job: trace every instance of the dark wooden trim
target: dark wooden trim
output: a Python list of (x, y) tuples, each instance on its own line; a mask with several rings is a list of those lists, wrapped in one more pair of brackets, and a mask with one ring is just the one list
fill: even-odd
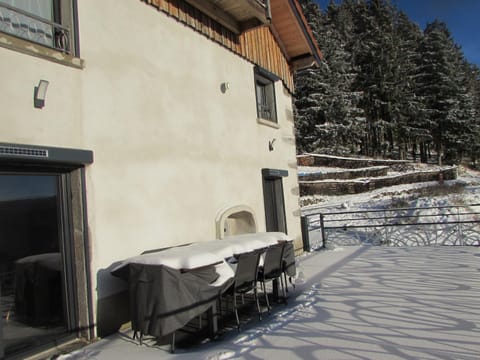
[(39, 145), (0, 143), (0, 161), (30, 162), (41, 163), (52, 163), (69, 165), (75, 168), (93, 163), (93, 151), (87, 150), (68, 148), (55, 147)]
[(288, 170), (274, 169), (267, 168), (263, 168), (262, 171), (262, 176), (267, 178), (271, 178), (288, 177)]

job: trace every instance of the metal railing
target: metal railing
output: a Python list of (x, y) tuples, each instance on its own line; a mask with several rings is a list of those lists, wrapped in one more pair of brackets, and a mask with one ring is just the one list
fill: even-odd
[(71, 32), (69, 28), (62, 25), (36, 15), (15, 7), (9, 5), (0, 1), (0, 31), (33, 42), (58, 50), (65, 53), (71, 54)]
[(480, 203), (460, 206), (445, 206), (414, 208), (403, 208), (379, 210), (330, 212), (326, 213), (310, 213), (302, 217), (302, 230), (304, 246), (304, 250), (309, 251), (316, 248), (326, 247), (330, 244), (335, 245), (353, 245), (364, 244), (394, 246), (462, 245), (475, 245), (480, 246)]

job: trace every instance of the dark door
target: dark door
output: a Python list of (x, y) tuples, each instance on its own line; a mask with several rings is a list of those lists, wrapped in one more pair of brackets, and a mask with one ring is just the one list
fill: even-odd
[(18, 354), (27, 350), (51, 343), (68, 332), (68, 315), (67, 311), (69, 307), (66, 282), (65, 263), (70, 260), (65, 257), (66, 237), (63, 216), (65, 209), (62, 192), (62, 176), (57, 174), (0, 173), (0, 304), (1, 308), (0, 347), (0, 358)]
[(283, 188), (282, 177), (278, 176), (264, 175), (263, 180), (264, 201), (266, 221), (266, 231), (274, 231), (287, 232), (285, 213), (285, 209)]

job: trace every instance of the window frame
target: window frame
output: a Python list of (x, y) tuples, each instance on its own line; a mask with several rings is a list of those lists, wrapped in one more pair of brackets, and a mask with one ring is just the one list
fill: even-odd
[(0, 143), (0, 174), (43, 174), (56, 176), (58, 181), (59, 211), (59, 235), (62, 239), (62, 249), (64, 264), (64, 270), (63, 279), (65, 287), (65, 292), (68, 296), (64, 305), (68, 308), (66, 322), (67, 332), (59, 336), (56, 341), (26, 349), (17, 355), (21, 356), (34, 355), (44, 351), (54, 353), (63, 346), (74, 341), (81, 343), (89, 341), (95, 337), (91, 279), (90, 256), (91, 251), (88, 233), (88, 221), (86, 191), (86, 171), (85, 167), (93, 163), (93, 152), (88, 150), (31, 145)]
[(283, 183), (283, 178), (288, 176), (288, 170), (263, 168), (262, 171), (262, 181), (264, 200), (265, 221), (266, 227), (266, 231), (281, 232), (287, 233), (287, 224), (285, 200), (285, 195)]
[[(80, 52), (78, 30), (78, 13), (77, 0), (52, 0), (52, 18), (42, 21), (42, 17), (6, 3), (1, 3), (0, 9), (8, 10), (12, 13), (18, 12), (21, 16), (28, 17), (30, 13), (33, 22), (43, 23), (46, 26), (52, 26), (52, 34), (51, 45), (41, 41), (37, 41), (29, 35), (29, 30), (24, 35), (19, 31), (5, 31), (5, 29), (0, 29), (0, 37), (10, 40), (5, 44), (0, 41), (0, 46), (39, 57), (43, 57), (56, 62), (64, 63), (76, 67), (82, 67), (84, 63), (71, 59), (79, 58)], [(68, 30), (68, 34), (65, 38), (63, 29)], [(31, 44), (35, 44), (35, 49), (31, 50)], [(61, 58), (57, 55), (62, 54)]]
[[(255, 96), (256, 102), (257, 120), (260, 122), (274, 125), (278, 125), (278, 121), (276, 99), (275, 83), (279, 78), (273, 74), (262, 68), (256, 66), (254, 69), (254, 76)], [(265, 106), (270, 112), (270, 116), (265, 116), (265, 110), (260, 108), (260, 106)]]

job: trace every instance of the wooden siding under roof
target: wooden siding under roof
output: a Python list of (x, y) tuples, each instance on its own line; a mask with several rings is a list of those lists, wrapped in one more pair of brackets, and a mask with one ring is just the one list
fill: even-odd
[(237, 35), (223, 26), (194, 7), (184, 1), (178, 0), (142, 0), (197, 31), (214, 41), (218, 43), (251, 62), (264, 68), (270, 72), (278, 76), (289, 91), (293, 93), (294, 89), (293, 72), (287, 58), (272, 32), (269, 26), (265, 25), (252, 29), (246, 31), (239, 35)]
[(300, 6), (296, 0), (275, 0), (270, 2), (271, 5), (272, 23), (276, 35), (281, 39), (284, 50), (289, 57), (290, 63), (295, 68), (300, 68), (306, 66), (310, 66), (321, 61), (322, 55), (311, 30), (307, 23)]

